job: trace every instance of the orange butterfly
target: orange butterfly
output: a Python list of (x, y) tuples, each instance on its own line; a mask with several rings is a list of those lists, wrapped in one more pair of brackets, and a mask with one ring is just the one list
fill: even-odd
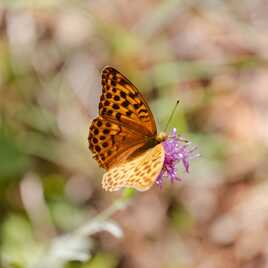
[(104, 189), (110, 191), (116, 191), (123, 187), (131, 187), (141, 191), (149, 189), (154, 183), (160, 174), (164, 164), (165, 152), (161, 142), (167, 139), (167, 135), (161, 132), (158, 136), (155, 121), (151, 111), (144, 97), (134, 85), (124, 76), (118, 71), (111, 67), (106, 67), (102, 72), (102, 94), (100, 98), (99, 109), (99, 116), (93, 120), (89, 129), (89, 134), (88, 138), (89, 144), (89, 148), (93, 153), (93, 157), (98, 161), (99, 165), (107, 170), (103, 177), (102, 184)]

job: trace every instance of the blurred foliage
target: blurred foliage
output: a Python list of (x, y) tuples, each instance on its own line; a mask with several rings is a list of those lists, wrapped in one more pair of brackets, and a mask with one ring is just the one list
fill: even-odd
[[(1, 268), (14, 268), (103, 268), (174, 268), (211, 267), (216, 268), (267, 267), (268, 207), (267, 166), (268, 114), (268, 40), (267, 1), (180, 1), (176, 0), (114, 1), (50, 1), (2, 0), (0, 8), (0, 212)], [(88, 149), (87, 138), (90, 120), (97, 114), (97, 105), (101, 90), (100, 71), (107, 64), (121, 71), (143, 92), (151, 107), (160, 130), (164, 128), (174, 104), (179, 99), (180, 103), (171, 125), (185, 137), (198, 145), (201, 157), (193, 162), (189, 176), (180, 170), (183, 180), (175, 184), (166, 183), (161, 191), (156, 187), (144, 193), (127, 190), (122, 193), (106, 193), (101, 188), (102, 171), (92, 158)]]

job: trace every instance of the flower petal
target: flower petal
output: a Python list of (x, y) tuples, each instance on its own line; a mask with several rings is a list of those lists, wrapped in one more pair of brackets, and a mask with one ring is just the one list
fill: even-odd
[(174, 127), (171, 134), (166, 141), (163, 142), (163, 146), (165, 151), (165, 156), (163, 168), (161, 172), (156, 181), (156, 184), (162, 187), (163, 181), (163, 177), (169, 177), (171, 182), (173, 182), (176, 180), (181, 180), (177, 174), (177, 170), (176, 165), (181, 161), (186, 172), (189, 173), (190, 164), (189, 161), (194, 158), (198, 157), (200, 155), (196, 152), (198, 147), (193, 147), (191, 143), (181, 137), (177, 136), (177, 131)]

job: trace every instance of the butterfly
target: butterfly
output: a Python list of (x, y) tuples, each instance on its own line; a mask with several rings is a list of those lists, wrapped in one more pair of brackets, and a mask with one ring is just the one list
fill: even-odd
[(164, 133), (157, 134), (156, 124), (152, 113), (147, 102), (142, 94), (125, 76), (115, 69), (111, 67), (105, 67), (102, 72), (102, 93), (100, 97), (99, 107), (99, 114), (91, 123), (88, 136), (89, 148), (92, 152), (100, 167), (107, 170), (103, 177), (102, 184), (103, 188), (108, 191), (116, 191), (123, 187), (127, 187), (134, 188), (140, 191), (148, 190), (154, 183), (161, 172), (164, 163), (165, 153), (163, 146), (161, 142), (167, 139), (167, 135)]

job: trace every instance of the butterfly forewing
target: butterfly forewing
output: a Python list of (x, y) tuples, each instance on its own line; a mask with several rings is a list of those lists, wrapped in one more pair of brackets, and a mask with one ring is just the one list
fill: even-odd
[(103, 118), (102, 116), (99, 116), (93, 120), (89, 130), (89, 137), (88, 135), (89, 147), (93, 154), (94, 158), (96, 159), (100, 166), (107, 169), (117, 163), (123, 162), (132, 153), (140, 147), (145, 143), (144, 137), (138, 133), (134, 133), (123, 125), (115, 123)]
[(119, 72), (111, 67), (105, 67), (102, 73), (102, 93), (99, 105), (99, 116), (93, 120), (89, 130), (89, 134), (88, 138), (89, 142), (89, 147), (100, 166), (108, 169), (114, 165), (122, 163), (136, 150), (146, 144), (148, 138), (156, 136), (156, 128), (154, 119), (148, 105), (141, 94), (133, 84)]
[(140, 191), (144, 191), (149, 189), (153, 184), (156, 180), (160, 173), (162, 169), (164, 160), (164, 149), (162, 144), (159, 144), (154, 147), (148, 150), (139, 156), (130, 161), (126, 162), (122, 164), (112, 168), (104, 174), (102, 184), (104, 189), (108, 191), (116, 191), (123, 187), (129, 187), (134, 188)]
[(99, 114), (106, 118), (123, 124), (130, 128), (134, 131), (141, 133), (145, 136), (151, 137), (155, 136), (157, 131), (154, 119), (149, 107), (141, 93), (138, 90), (128, 79), (115, 69), (111, 67), (106, 67), (102, 73), (102, 84), (103, 88), (101, 98), (99, 105)]

